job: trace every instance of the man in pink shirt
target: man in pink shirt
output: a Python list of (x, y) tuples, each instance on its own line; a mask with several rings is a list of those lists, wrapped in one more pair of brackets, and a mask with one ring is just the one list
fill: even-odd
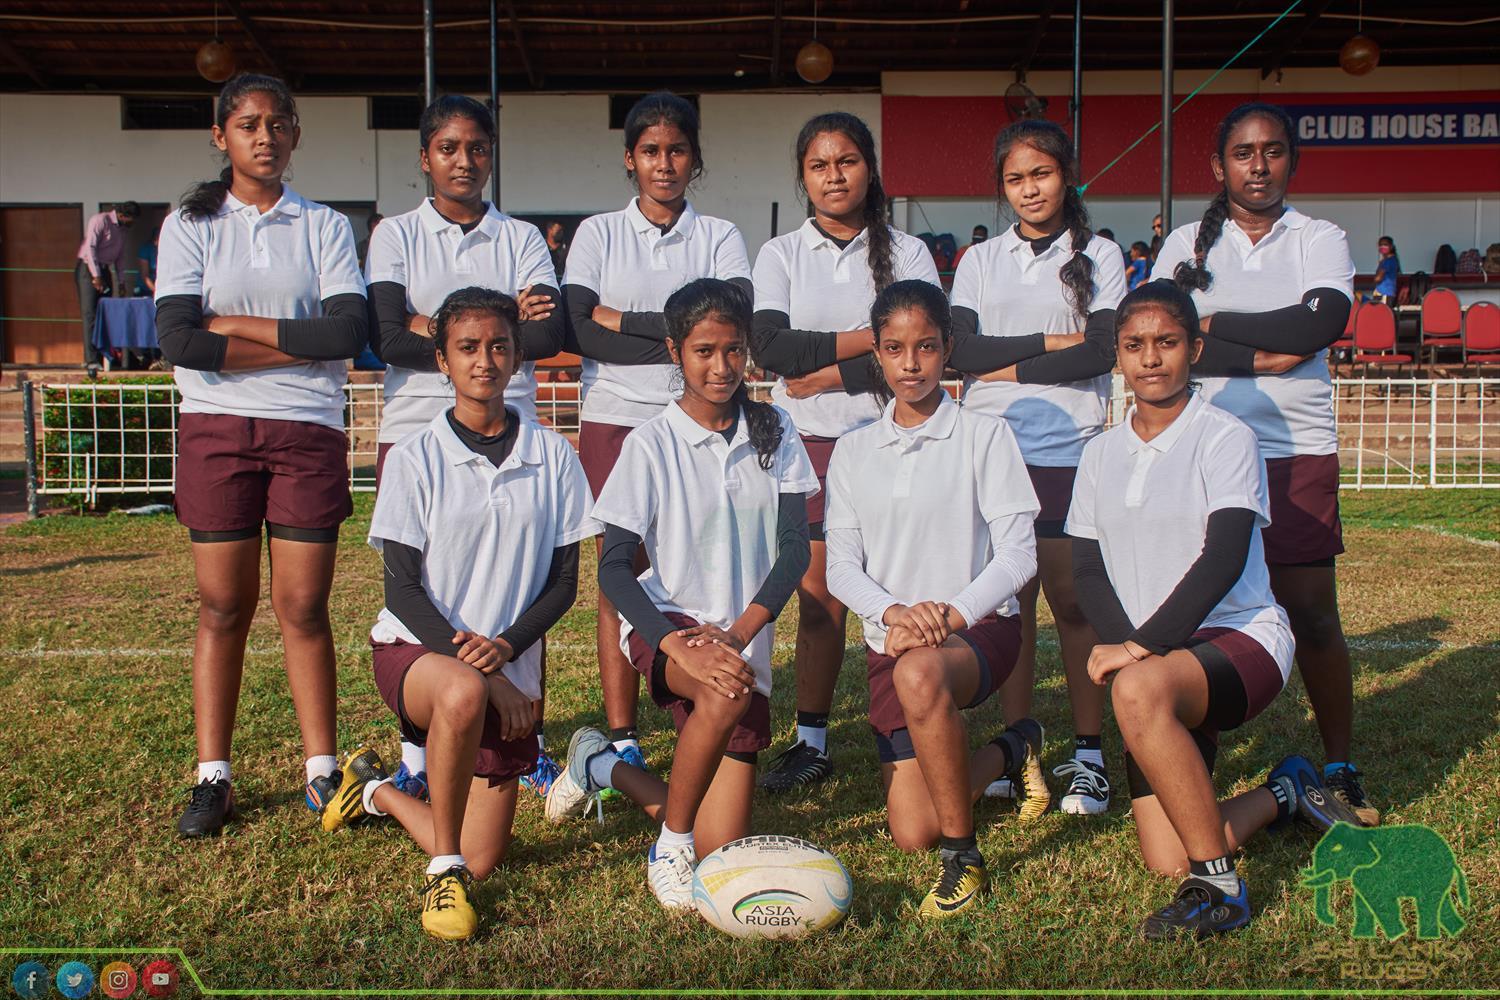
[(99, 371), (102, 356), (92, 341), (98, 300), (112, 289), (114, 294), (122, 294), (124, 287), (119, 271), (119, 264), (125, 252), (126, 231), (140, 214), (139, 206), (134, 200), (118, 204), (113, 210), (96, 214), (88, 220), (74, 267), (82, 318), (84, 350), (87, 368), (91, 376)]

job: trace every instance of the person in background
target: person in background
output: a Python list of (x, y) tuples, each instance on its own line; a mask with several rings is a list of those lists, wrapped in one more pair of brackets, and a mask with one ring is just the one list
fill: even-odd
[(112, 291), (116, 294), (123, 294), (123, 283), (120, 276), (120, 261), (125, 249), (125, 232), (141, 214), (136, 201), (121, 202), (112, 210), (95, 214), (88, 220), (82, 241), (76, 255), (75, 276), (82, 320), (84, 353), (87, 373), (92, 377), (98, 375), (103, 357), (92, 341), (98, 299)]
[(370, 214), (367, 220), (367, 237), (357, 245), (357, 254), (362, 269), (366, 261), (371, 240), (376, 229), (385, 218), (379, 212)]
[(138, 296), (154, 295), (157, 258), (157, 237), (154, 233), (147, 241), (142, 243), (137, 252), (137, 275), (133, 295)]
[(1132, 291), (1148, 280), (1151, 268), (1150, 253), (1150, 247), (1144, 241), (1136, 241), (1131, 245), (1127, 254), (1126, 276), (1128, 288)]
[[(1102, 228), (1097, 231), (1097, 235), (1119, 245), (1112, 228)], [(1128, 250), (1121, 246), (1122, 262), (1128, 273), (1131, 258)]]
[(554, 220), (548, 222), (544, 229), (545, 240), (552, 259), (555, 272), (559, 275), (563, 274), (569, 247), (565, 239), (566, 232), (565, 228), (561, 222)]
[(958, 250), (952, 265), (956, 268), (963, 256), (972, 246), (983, 243), (988, 237), (988, 230), (985, 225), (979, 224), (973, 228), (971, 236), (971, 243)]
[(1152, 224), (1153, 235), (1149, 243), (1149, 256), (1151, 261), (1155, 262), (1163, 241), (1163, 222), (1162, 217), (1160, 213), (1154, 216)]
[(1397, 299), (1399, 279), (1401, 269), (1396, 246), (1390, 236), (1382, 236), (1378, 241), (1379, 262), (1376, 273), (1376, 285), (1370, 301), (1394, 303)]

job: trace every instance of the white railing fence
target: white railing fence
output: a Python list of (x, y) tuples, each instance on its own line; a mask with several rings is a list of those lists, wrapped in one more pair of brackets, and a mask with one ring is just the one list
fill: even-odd
[[(1500, 488), (1500, 379), (1378, 379), (1334, 379), (1334, 395), (1344, 487), (1353, 489)], [(103, 383), (28, 385), (41, 418), (34, 443), (36, 493), (78, 495), (89, 505), (105, 494), (170, 493), (176, 472), (176, 425), (178, 397), (171, 383)], [(383, 389), (377, 382), (345, 386), (352, 490), (373, 491)], [(538, 411), (542, 421), (571, 438), (579, 428), (579, 383), (546, 381), (539, 388)], [(1117, 376), (1108, 416), (1112, 423), (1121, 418), (1129, 401)], [(751, 384), (753, 395), (765, 399), (771, 383)]]

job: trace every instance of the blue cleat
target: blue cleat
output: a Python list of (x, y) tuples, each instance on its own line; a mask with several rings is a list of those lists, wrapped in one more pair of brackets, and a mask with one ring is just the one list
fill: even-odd
[(429, 801), (429, 796), (427, 776), (425, 770), (414, 774), (408, 768), (404, 761), (399, 767), (392, 780), (396, 789), (413, 798), (423, 801)]
[(545, 799), (554, 782), (560, 774), (561, 770), (558, 763), (543, 749), (538, 754), (534, 770), (520, 778), (520, 784)]
[(1294, 817), (1319, 831), (1326, 831), (1339, 821), (1355, 826), (1363, 825), (1358, 815), (1324, 786), (1317, 770), (1308, 759), (1299, 755), (1293, 755), (1285, 758), (1272, 769), (1267, 781), (1280, 783), (1295, 804)]

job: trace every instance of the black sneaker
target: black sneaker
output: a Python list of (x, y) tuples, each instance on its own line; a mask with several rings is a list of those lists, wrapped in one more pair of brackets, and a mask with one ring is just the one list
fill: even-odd
[(1295, 802), (1294, 818), (1321, 832), (1331, 828), (1339, 821), (1355, 826), (1363, 825), (1355, 812), (1324, 786), (1311, 762), (1299, 755), (1292, 755), (1282, 760), (1269, 774), (1268, 781), (1279, 781)]
[(1346, 764), (1336, 769), (1324, 777), (1323, 784), (1335, 797), (1355, 814), (1362, 825), (1369, 827), (1379, 826), (1380, 820), (1380, 813), (1368, 800), (1360, 782), (1361, 773), (1352, 765)]
[(1199, 940), (1238, 929), (1248, 925), (1251, 916), (1245, 882), (1240, 879), (1237, 894), (1229, 896), (1211, 882), (1195, 877), (1190, 877), (1181, 883), (1171, 903), (1147, 917), (1140, 927), (1145, 940), (1157, 941), (1189, 936)]
[(234, 815), (233, 796), (230, 781), (221, 778), (216, 780), (205, 779), (190, 789), (190, 802), (178, 822), (177, 827), (179, 834), (184, 837), (193, 838), (217, 835), (222, 831), (226, 821)]
[(1106, 771), (1102, 766), (1074, 758), (1053, 769), (1053, 775), (1071, 780), (1068, 787), (1060, 802), (1061, 811), (1068, 814), (1081, 815), (1097, 815), (1108, 811), (1110, 804), (1110, 785)]
[(833, 771), (831, 759), (823, 752), (803, 741), (799, 741), (774, 759), (760, 781), (760, 786), (772, 795), (811, 785), (828, 777)]

